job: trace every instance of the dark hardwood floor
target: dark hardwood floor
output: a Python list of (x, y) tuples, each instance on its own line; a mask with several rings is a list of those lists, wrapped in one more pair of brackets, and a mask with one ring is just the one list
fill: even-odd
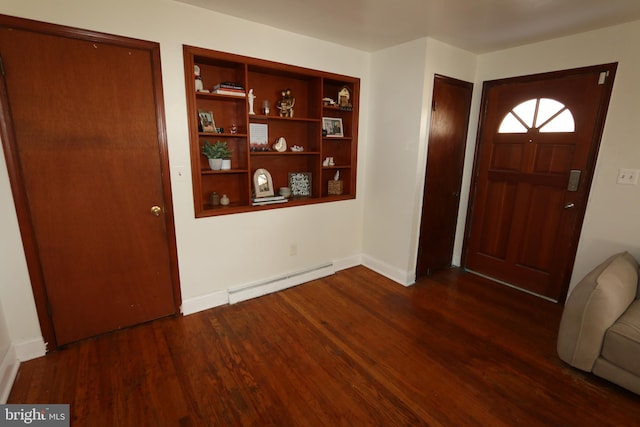
[(260, 298), (183, 317), (163, 319), (75, 344), (65, 349), (22, 364), (8, 403), (70, 403), (73, 426), (578, 426), (631, 426), (640, 423), (640, 397), (599, 379), (568, 367), (556, 357), (555, 340), (562, 307), (455, 269), (441, 272), (407, 289), (361, 266), (322, 279)]

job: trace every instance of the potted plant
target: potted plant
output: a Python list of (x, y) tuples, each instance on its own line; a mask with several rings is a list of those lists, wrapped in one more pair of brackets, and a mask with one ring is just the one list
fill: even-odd
[(228, 147), (226, 142), (217, 141), (213, 144), (209, 143), (209, 141), (205, 141), (202, 149), (202, 153), (209, 159), (209, 163), (211, 170), (231, 169), (230, 161), (231, 155), (231, 151)]

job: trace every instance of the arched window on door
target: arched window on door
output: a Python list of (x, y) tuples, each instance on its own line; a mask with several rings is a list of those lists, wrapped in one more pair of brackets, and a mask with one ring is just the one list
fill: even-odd
[(533, 129), (535, 129), (542, 133), (560, 132), (569, 133), (575, 131), (575, 123), (572, 112), (562, 103), (550, 98), (538, 98), (526, 101), (518, 105), (509, 112), (503, 119), (499, 128), (499, 133), (526, 133)]

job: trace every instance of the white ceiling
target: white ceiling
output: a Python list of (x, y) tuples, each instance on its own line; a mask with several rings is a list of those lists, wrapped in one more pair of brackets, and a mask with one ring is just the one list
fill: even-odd
[(590, 30), (640, 19), (640, 0), (391, 0), (176, 0), (189, 4), (311, 37), (370, 52), (427, 36), (475, 53), (482, 53)]

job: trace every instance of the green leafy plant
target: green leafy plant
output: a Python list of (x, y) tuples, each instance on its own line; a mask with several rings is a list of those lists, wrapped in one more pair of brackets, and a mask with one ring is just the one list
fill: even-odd
[(212, 159), (227, 159), (231, 158), (231, 151), (227, 145), (227, 142), (216, 141), (214, 144), (209, 143), (209, 141), (204, 141), (204, 144), (202, 148), (202, 152), (207, 158)]

